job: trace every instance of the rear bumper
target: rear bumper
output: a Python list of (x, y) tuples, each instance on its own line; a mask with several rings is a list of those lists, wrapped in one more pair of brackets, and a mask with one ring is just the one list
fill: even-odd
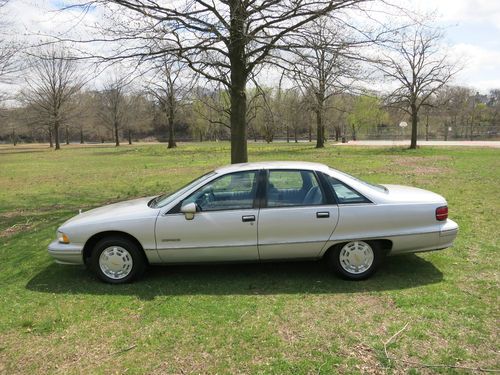
[(48, 245), (48, 253), (54, 258), (56, 262), (61, 264), (82, 265), (84, 264), (82, 254), (83, 246), (72, 244), (66, 244), (60, 243), (57, 239)]
[(439, 234), (440, 241), (440, 245), (444, 248), (450, 247), (453, 243), (456, 238), (457, 237), (459, 228), (457, 223), (452, 220), (448, 219), (443, 226)]
[(452, 220), (449, 219), (442, 224), (439, 231), (433, 232), (407, 235), (394, 237), (392, 238), (388, 237), (393, 243), (393, 248), (389, 255), (393, 255), (441, 250), (452, 246), (454, 241), (458, 234), (458, 224)]

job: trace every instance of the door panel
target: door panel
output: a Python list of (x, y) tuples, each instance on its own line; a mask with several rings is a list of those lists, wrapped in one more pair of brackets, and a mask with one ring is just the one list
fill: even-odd
[(257, 171), (244, 171), (224, 175), (211, 181), (182, 201), (181, 205), (188, 203), (195, 203), (198, 211), (191, 220), (187, 220), (184, 214), (171, 212), (157, 219), (155, 232), (158, 252), (162, 262), (189, 262), (258, 260), (257, 233), (258, 208), (254, 208), (257, 188)]
[(320, 185), (314, 172), (306, 170), (270, 170), (267, 176), (266, 193), (266, 208), (261, 208), (258, 226), (258, 242), (260, 259), (313, 258), (318, 256), (326, 242), (330, 237), (336, 227), (338, 219), (338, 206), (327, 204), (327, 197)]
[(258, 241), (260, 259), (312, 258), (316, 258), (335, 229), (338, 221), (338, 206), (326, 205), (325, 206), (303, 207), (293, 207), (271, 208), (261, 209), (259, 217), (258, 228)]
[[(193, 220), (186, 220), (184, 214), (175, 214), (158, 217), (156, 228), (157, 248), (162, 261), (171, 263), (182, 262), (223, 261), (258, 260), (257, 239), (257, 229), (258, 209), (205, 212), (196, 213)], [(244, 217), (254, 216), (256, 221), (244, 221)]]

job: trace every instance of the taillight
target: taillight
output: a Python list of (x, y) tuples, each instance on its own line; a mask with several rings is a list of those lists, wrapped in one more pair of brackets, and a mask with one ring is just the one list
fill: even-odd
[(447, 219), (448, 217), (448, 207), (446, 206), (441, 206), (436, 209), (435, 217), (436, 215), (436, 220), (441, 221), (443, 221)]

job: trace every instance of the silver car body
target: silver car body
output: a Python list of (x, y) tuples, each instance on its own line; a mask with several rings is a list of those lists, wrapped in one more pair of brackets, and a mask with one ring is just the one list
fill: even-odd
[[(186, 189), (168, 204), (160, 208), (152, 208), (147, 205), (153, 197), (137, 199), (105, 206), (82, 213), (65, 222), (58, 230), (68, 236), (71, 242), (67, 244), (55, 240), (49, 246), (49, 253), (57, 262), (67, 264), (84, 264), (84, 249), (91, 239), (104, 233), (117, 232), (133, 237), (141, 246), (150, 264), (234, 261), (253, 261), (279, 259), (321, 258), (326, 251), (336, 244), (354, 240), (386, 240), (389, 255), (444, 249), (451, 246), (458, 233), (458, 225), (450, 219), (439, 221), (435, 218), (435, 209), (448, 203), (442, 196), (422, 189), (395, 185), (383, 185), (386, 189), (378, 189), (352, 177), (321, 164), (302, 162), (262, 162), (230, 165), (216, 170), (210, 176)], [(223, 175), (235, 172), (255, 170), (301, 170), (319, 172), (337, 179), (369, 199), (370, 203), (346, 204), (332, 204), (290, 207), (267, 207), (238, 210), (227, 210), (196, 213), (193, 220), (187, 220), (182, 212), (170, 214), (170, 210), (201, 187)], [(255, 215), (255, 221), (245, 222), (241, 218)]]

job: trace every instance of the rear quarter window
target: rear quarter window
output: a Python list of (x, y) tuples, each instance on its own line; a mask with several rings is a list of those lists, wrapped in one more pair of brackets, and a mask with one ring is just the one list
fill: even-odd
[(351, 204), (368, 203), (372, 202), (355, 190), (342, 182), (330, 176), (326, 176), (326, 177), (336, 196), (339, 204)]

